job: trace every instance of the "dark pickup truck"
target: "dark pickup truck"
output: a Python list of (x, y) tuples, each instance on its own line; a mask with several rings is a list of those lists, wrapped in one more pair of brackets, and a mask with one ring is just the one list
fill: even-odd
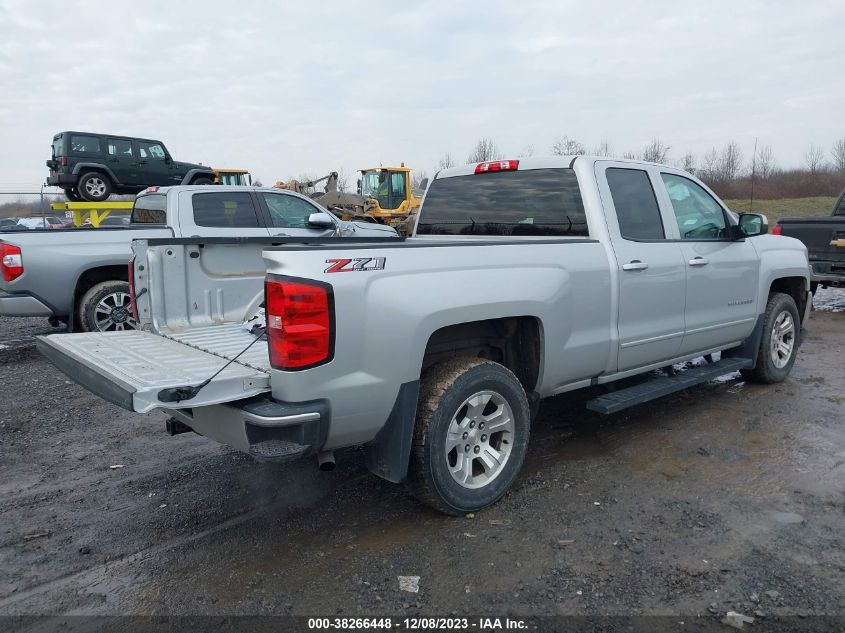
[(809, 260), (812, 268), (811, 288), (814, 293), (818, 287), (845, 287), (845, 191), (843, 191), (835, 204), (830, 216), (803, 218), (782, 218), (771, 232), (775, 234), (797, 238), (807, 247)]

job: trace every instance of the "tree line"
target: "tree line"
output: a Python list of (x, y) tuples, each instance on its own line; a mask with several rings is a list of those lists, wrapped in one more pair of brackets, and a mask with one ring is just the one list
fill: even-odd
[[(551, 155), (593, 155), (612, 158), (638, 159), (650, 162), (674, 165), (697, 176), (723, 198), (733, 199), (750, 197), (753, 184), (755, 198), (770, 199), (838, 195), (845, 186), (845, 137), (834, 142), (829, 148), (816, 144), (808, 145), (802, 157), (803, 166), (796, 168), (780, 168), (771, 144), (757, 145), (747, 154), (737, 141), (729, 141), (721, 147), (713, 147), (700, 157), (689, 151), (676, 157), (671, 154), (672, 147), (659, 138), (654, 138), (640, 150), (616, 152), (610, 141), (604, 140), (589, 150), (586, 145), (567, 135), (560, 135), (550, 146)], [(481, 137), (467, 156), (466, 164), (506, 158), (495, 141), (488, 137)], [(438, 169), (445, 169), (457, 165), (450, 152), (439, 160)], [(533, 156), (534, 148), (528, 145), (516, 157)], [(416, 179), (421, 181), (426, 175), (421, 171)]]

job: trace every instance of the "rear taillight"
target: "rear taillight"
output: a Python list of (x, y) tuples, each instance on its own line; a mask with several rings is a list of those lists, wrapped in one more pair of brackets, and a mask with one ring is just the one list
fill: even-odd
[(68, 165), (68, 161), (67, 157), (61, 156), (58, 158), (59, 164), (61, 167), (65, 167)]
[(130, 299), (130, 307), (133, 318), (137, 321), (138, 319), (138, 314), (136, 302), (136, 297), (134, 285), (134, 258), (129, 260), (128, 269), (128, 279)]
[(0, 270), (2, 270), (2, 276), (5, 281), (11, 281), (19, 277), (23, 274), (24, 270), (22, 262), (22, 254), (21, 249), (17, 246), (0, 242)]
[(502, 171), (518, 170), (519, 160), (502, 160), (500, 161), (491, 161), (479, 163), (475, 169), (475, 174)]
[(270, 361), (274, 368), (286, 370), (309, 368), (332, 360), (334, 344), (334, 308), (331, 286), (269, 275), (265, 283), (265, 304)]
[(778, 224), (771, 228), (770, 233), (770, 234), (775, 235), (782, 235), (782, 227)]

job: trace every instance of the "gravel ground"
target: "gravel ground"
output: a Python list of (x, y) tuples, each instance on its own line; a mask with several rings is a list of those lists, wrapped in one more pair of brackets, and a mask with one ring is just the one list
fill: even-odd
[[(845, 314), (845, 291), (821, 291), (809, 334), (790, 379), (776, 386), (747, 385), (736, 375), (606, 418), (583, 409), (584, 395), (568, 395), (543, 402), (523, 473), (511, 492), (496, 506), (466, 519), (441, 517), (409, 498), (403, 488), (381, 481), (364, 470), (358, 449), (341, 452), (334, 472), (320, 473), (311, 459), (285, 465), (263, 464), (195, 435), (166, 436), (163, 414), (135, 415), (103, 402), (59, 373), (34, 350), (31, 336), (57, 331), (42, 320), (0, 320), (0, 498), (0, 614), (149, 614), (444, 615), (455, 614), (702, 615), (720, 619), (729, 609), (764, 619), (777, 615), (845, 615), (845, 415)], [(420, 576), (418, 594), (399, 590), (398, 576)]]

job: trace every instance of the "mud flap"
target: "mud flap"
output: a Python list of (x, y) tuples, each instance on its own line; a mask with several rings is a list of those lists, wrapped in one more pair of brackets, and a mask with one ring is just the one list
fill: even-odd
[(398, 483), (404, 480), (407, 475), (415, 421), (417, 402), (421, 383), (417, 380), (402, 385), (386, 422), (373, 440), (364, 446), (365, 460), (368, 469), (374, 474), (393, 483)]

